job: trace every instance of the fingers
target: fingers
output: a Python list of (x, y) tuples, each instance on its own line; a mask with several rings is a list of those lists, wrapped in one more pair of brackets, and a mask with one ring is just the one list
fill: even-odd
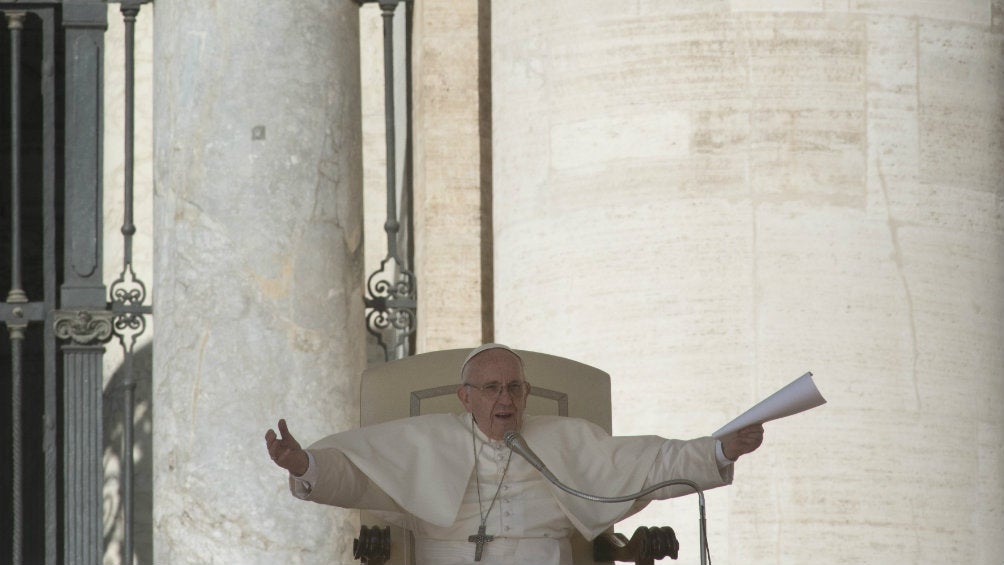
[(764, 434), (764, 430), (762, 424), (755, 424), (742, 429), (737, 434), (738, 438), (745, 443), (762, 441)]
[(281, 442), (277, 440), (276, 434), (273, 430), (269, 429), (266, 434), (265, 438), (267, 451), (270, 457), (273, 461), (277, 460), (281, 446)]
[(764, 436), (764, 432), (762, 424), (755, 424), (741, 429), (728, 437), (722, 440), (723, 453), (731, 460), (736, 460), (739, 456), (753, 452), (762, 444)]
[(742, 450), (747, 453), (754, 451), (762, 444), (764, 436), (764, 430), (762, 424), (756, 424), (743, 429), (739, 433), (739, 440), (742, 445)]
[(285, 420), (281, 418), (278, 422), (279, 435), (272, 429), (267, 430), (265, 437), (266, 445), (269, 456), (275, 464), (292, 472), (297, 469), (301, 475), (306, 466), (307, 459), (299, 444), (289, 431)]
[[(278, 462), (284, 451), (288, 450), (288, 448), (284, 447), (284, 437), (279, 439), (273, 429), (268, 429), (265, 435), (266, 448), (270, 458), (278, 464)], [(279, 424), (280, 433), (287, 431), (286, 429), (284, 420), (280, 420)]]

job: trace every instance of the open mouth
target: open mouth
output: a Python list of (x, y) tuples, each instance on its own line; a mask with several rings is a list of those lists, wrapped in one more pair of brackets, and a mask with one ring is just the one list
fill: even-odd
[(515, 412), (498, 412), (494, 414), (494, 418), (499, 421), (504, 422), (512, 422), (515, 418)]

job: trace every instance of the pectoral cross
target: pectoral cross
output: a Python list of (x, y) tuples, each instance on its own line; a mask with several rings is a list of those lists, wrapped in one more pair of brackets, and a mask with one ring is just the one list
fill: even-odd
[(468, 536), (468, 541), (476, 544), (475, 561), (481, 561), (484, 548), (484, 544), (493, 540), (494, 536), (490, 535), (486, 535), (486, 526), (483, 524), (479, 526), (478, 533), (475, 535)]

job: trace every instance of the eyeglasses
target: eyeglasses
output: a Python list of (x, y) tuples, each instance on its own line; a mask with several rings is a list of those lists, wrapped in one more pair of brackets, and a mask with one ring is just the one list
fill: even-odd
[(525, 381), (513, 381), (503, 386), (500, 382), (492, 382), (480, 386), (465, 382), (463, 385), (473, 388), (491, 397), (499, 397), (504, 389), (511, 397), (515, 398), (522, 397), (524, 393), (528, 390), (529, 386)]

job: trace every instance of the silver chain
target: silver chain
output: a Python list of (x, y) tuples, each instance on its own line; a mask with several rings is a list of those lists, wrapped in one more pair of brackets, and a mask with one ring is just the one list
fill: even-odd
[(476, 445), (474, 422), (473, 413), (471, 418), (472, 444), (473, 454), (475, 458), (475, 475), (478, 495), (479, 507), (479, 513), (481, 516), (481, 525), (483, 528), (486, 524), (487, 518), (498, 497), (512, 458), (512, 451), (510, 448), (508, 458), (497, 488), (486, 513), (484, 512), (480, 490), (480, 480), (478, 470), (478, 451)]

